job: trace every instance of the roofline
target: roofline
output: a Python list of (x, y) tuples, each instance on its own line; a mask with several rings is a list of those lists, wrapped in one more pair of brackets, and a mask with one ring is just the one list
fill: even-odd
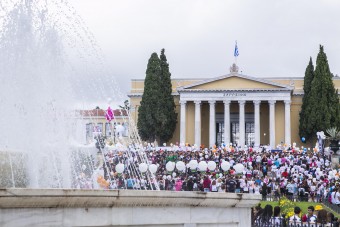
[(284, 91), (291, 92), (291, 90), (286, 88), (279, 89), (281, 88), (275, 89), (266, 88), (262, 89), (260, 88), (258, 89), (183, 89), (179, 90), (179, 93), (192, 92), (198, 92), (202, 93), (209, 92), (226, 92), (233, 91), (231, 92), (240, 91), (267, 91), (276, 92), (280, 92)]
[(233, 76), (245, 79), (252, 80), (257, 82), (264, 83), (270, 85), (276, 86), (289, 89), (289, 90), (293, 90), (294, 88), (294, 87), (287, 85), (280, 84), (275, 82), (266, 80), (259, 78), (245, 75), (237, 73), (231, 73), (217, 77), (211, 78), (207, 80), (205, 80), (199, 81), (193, 84), (188, 85), (179, 87), (176, 89), (181, 90), (189, 88), (190, 88), (204, 84), (209, 83), (227, 78), (233, 77)]
[[(280, 76), (259, 76), (255, 77), (253, 76), (249, 76), (252, 77), (256, 78), (271, 79), (304, 79), (304, 77), (292, 76), (286, 76), (288, 77)], [(201, 77), (197, 76), (197, 77), (177, 78), (173, 78), (172, 76), (171, 80), (184, 80), (182, 81), (191, 80), (208, 80), (213, 78), (211, 77)], [(131, 79), (131, 81), (143, 81), (146, 79)], [(334, 77), (332, 78), (339, 79), (340, 79), (340, 77)], [(244, 74), (238, 74), (241, 75), (246, 75)], [(224, 74), (227, 75), (229, 74)], [(215, 76), (214, 78), (216, 78)]]

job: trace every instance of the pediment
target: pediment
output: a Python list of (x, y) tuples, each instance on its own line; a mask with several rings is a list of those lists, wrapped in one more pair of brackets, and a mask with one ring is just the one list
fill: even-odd
[(252, 77), (239, 74), (229, 74), (227, 75), (211, 79), (201, 81), (197, 83), (186, 86), (181, 88), (183, 90), (248, 90), (252, 89), (257, 90), (275, 90), (279, 89), (280, 90), (284, 89), (291, 90), (292, 88), (288, 86), (279, 84), (271, 81)]

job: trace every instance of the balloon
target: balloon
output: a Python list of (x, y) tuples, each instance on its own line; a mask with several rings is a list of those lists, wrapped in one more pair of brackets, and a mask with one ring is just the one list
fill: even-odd
[(149, 169), (152, 174), (153, 172), (153, 174), (157, 172), (157, 165), (153, 164), (151, 164), (150, 166), (149, 164)]
[(176, 172), (173, 172), (172, 175), (174, 178), (177, 176)]
[(170, 161), (166, 164), (166, 170), (170, 172), (172, 172), (173, 171), (175, 167), (175, 163)]
[(197, 160), (192, 160), (189, 162), (189, 166), (191, 170), (193, 170), (197, 168), (198, 164)]
[(148, 169), (148, 165), (145, 163), (141, 163), (139, 166), (139, 170), (141, 173), (145, 173)]
[(124, 164), (120, 163), (116, 165), (116, 171), (121, 174), (122, 173), (123, 173), (125, 166), (124, 168)]
[(233, 168), (235, 169), (236, 173), (242, 173), (244, 169), (244, 166), (241, 164), (240, 163), (236, 164)]
[(82, 170), (85, 171), (86, 169), (86, 165), (83, 164), (82, 166)]
[(221, 163), (221, 167), (224, 171), (228, 171), (230, 168), (230, 163), (226, 161), (224, 161)]
[(177, 170), (182, 171), (186, 170), (185, 169), (185, 163), (181, 161), (178, 161), (176, 164), (176, 166)]
[(307, 141), (306, 140), (305, 137), (302, 137), (301, 140), (303, 142)]
[(164, 148), (166, 145), (166, 143), (163, 143)]
[(213, 161), (209, 161), (208, 164), (208, 168), (210, 171), (214, 171), (216, 168), (216, 163)]
[(208, 166), (206, 162), (207, 161), (202, 161), (198, 163), (198, 168), (200, 172), (205, 172), (206, 171)]

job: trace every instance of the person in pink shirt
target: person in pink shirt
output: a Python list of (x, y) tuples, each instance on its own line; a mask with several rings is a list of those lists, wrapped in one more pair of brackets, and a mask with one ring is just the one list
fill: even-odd
[(181, 191), (183, 182), (180, 178), (178, 179), (177, 180), (175, 184), (175, 190), (177, 191)]

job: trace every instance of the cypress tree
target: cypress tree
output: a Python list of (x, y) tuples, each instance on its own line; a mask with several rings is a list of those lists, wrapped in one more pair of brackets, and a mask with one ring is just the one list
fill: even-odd
[(316, 66), (314, 74), (314, 78), (311, 85), (309, 105), (306, 109), (306, 113), (309, 114), (309, 130), (312, 131), (311, 135), (315, 136), (317, 131), (324, 131), (331, 127), (339, 127), (340, 118), (340, 107), (338, 95), (333, 83), (332, 78), (333, 75), (331, 74), (326, 54), (324, 52), (323, 46), (320, 45), (320, 50), (317, 57)]
[(160, 58), (160, 66), (161, 70), (160, 77), (160, 97), (159, 101), (158, 120), (158, 133), (159, 139), (161, 143), (169, 141), (172, 137), (176, 127), (177, 121), (177, 114), (175, 111), (175, 106), (174, 99), (172, 95), (172, 91), (171, 74), (169, 70), (169, 64), (168, 64), (164, 49), (162, 48)]
[(144, 91), (142, 97), (141, 104), (138, 111), (138, 119), (137, 126), (139, 134), (142, 140), (152, 142), (156, 139), (157, 127), (158, 105), (160, 90), (159, 91), (160, 75), (160, 60), (157, 53), (153, 53), (150, 58), (148, 62), (146, 73), (146, 77), (144, 83)]
[(309, 104), (311, 85), (314, 78), (314, 68), (311, 56), (309, 62), (309, 63), (305, 70), (304, 85), (303, 89), (304, 91), (304, 95), (302, 101), (302, 105), (300, 113), (299, 130), (299, 134), (300, 138), (305, 137), (306, 141), (307, 141), (312, 137), (313, 131), (309, 126), (309, 115), (307, 111), (306, 113), (306, 110), (309, 105)]

